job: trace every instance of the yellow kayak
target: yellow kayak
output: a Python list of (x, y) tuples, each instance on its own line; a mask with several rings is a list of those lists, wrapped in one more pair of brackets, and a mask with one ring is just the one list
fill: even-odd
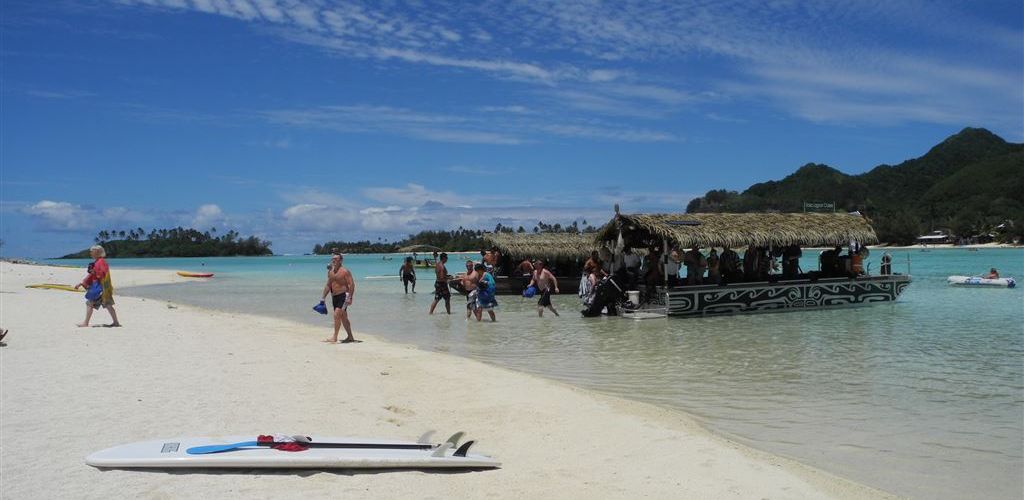
[(45, 289), (50, 289), (67, 291), (84, 293), (84, 288), (77, 290), (75, 289), (74, 285), (46, 283), (45, 283), (43, 284), (36, 284), (26, 285), (26, 288)]
[(178, 271), (177, 274), (182, 277), (201, 278), (209, 278), (215, 275), (212, 273), (194, 273), (190, 272)]

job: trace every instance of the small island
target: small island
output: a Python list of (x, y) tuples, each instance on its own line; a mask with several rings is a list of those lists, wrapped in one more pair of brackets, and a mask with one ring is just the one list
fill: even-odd
[[(259, 256), (272, 255), (269, 241), (260, 239), (255, 236), (241, 237), (238, 232), (231, 230), (218, 236), (216, 227), (202, 232), (192, 228), (153, 229), (147, 233), (142, 227), (128, 230), (104, 230), (97, 233), (94, 241), (104, 247), (108, 257), (116, 258), (149, 257), (203, 257), (226, 256)], [(83, 250), (60, 257), (66, 259), (89, 258), (89, 249)]]

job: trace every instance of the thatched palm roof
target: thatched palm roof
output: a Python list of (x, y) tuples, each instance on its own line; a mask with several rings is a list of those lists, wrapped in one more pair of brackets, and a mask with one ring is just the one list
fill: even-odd
[(834, 213), (705, 213), (679, 214), (621, 214), (600, 229), (597, 237), (599, 241), (615, 241), (621, 231), (625, 240), (633, 246), (640, 247), (651, 245), (663, 239), (680, 248), (723, 246), (735, 247), (754, 246), (770, 246), (779, 247), (795, 244), (806, 246), (846, 245), (851, 241), (867, 244), (877, 243), (878, 239), (867, 218), (856, 214)]
[(592, 234), (562, 233), (484, 233), (483, 238), (487, 245), (496, 247), (505, 255), (515, 258), (529, 258), (533, 257), (550, 259), (559, 258), (585, 258), (593, 251), (598, 250), (599, 246)]
[(439, 252), (443, 250), (439, 247), (423, 244), (418, 245), (413, 245), (400, 248), (399, 252), (403, 253), (418, 252), (430, 252), (437, 251)]

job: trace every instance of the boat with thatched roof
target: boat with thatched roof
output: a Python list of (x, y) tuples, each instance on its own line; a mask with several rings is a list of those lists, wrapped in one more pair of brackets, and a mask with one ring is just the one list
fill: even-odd
[[(878, 239), (868, 219), (859, 214), (831, 213), (700, 213), (622, 214), (616, 205), (616, 216), (598, 231), (597, 240), (619, 254), (625, 247), (659, 250), (661, 266), (666, 265), (670, 248), (759, 247), (778, 249), (793, 245), (805, 247), (860, 246), (877, 243)], [(648, 301), (669, 315), (689, 316), (796, 310), (864, 304), (896, 300), (911, 280), (909, 275), (896, 274), (869, 276), (863, 273), (853, 273), (840, 277), (829, 277), (815, 271), (785, 279), (775, 274), (763, 280), (704, 285), (672, 286), (665, 282), (654, 287)]]
[[(582, 266), (592, 251), (596, 251), (601, 247), (592, 233), (578, 233), (574, 232), (556, 233), (530, 233), (499, 232), (482, 234), (487, 249), (496, 249), (501, 253), (497, 263), (496, 293), (503, 295), (521, 294), (530, 280), (530, 275), (518, 272), (518, 265), (525, 259), (544, 259), (563, 287), (574, 290), (582, 274)], [(451, 288), (463, 294), (461, 283), (452, 281)]]

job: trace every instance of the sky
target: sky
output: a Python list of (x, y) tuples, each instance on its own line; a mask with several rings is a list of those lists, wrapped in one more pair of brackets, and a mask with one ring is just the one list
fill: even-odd
[(1019, 0), (966, 2), (900, 0), (780, 1), (678, 0), (670, 1), (508, 0), (468, 2), (289, 0), (213, 0), (31, 1), (1, 0), (0, 11), (0, 253), (6, 256), (53, 257), (88, 247), (99, 230), (174, 227), (231, 229), (272, 241), (275, 253), (303, 253), (324, 240), (396, 239), (425, 229), (532, 227), (539, 221), (599, 225), (611, 219), (616, 202), (624, 212), (682, 212), (689, 200), (711, 189), (743, 190), (753, 183), (782, 178), (806, 163), (824, 163), (851, 175), (916, 157), (964, 127), (984, 127), (1012, 142), (1024, 142), (1024, 7)]

